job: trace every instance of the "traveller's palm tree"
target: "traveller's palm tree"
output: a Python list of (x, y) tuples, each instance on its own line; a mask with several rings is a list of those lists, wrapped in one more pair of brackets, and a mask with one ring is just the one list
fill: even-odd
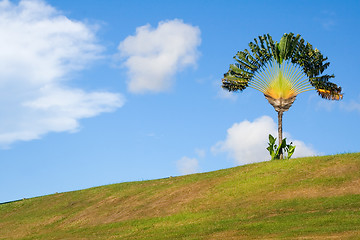
[(319, 50), (313, 48), (311, 44), (305, 42), (303, 38), (299, 35), (296, 36), (292, 33), (287, 34), (285, 33), (279, 42), (274, 42), (269, 34), (261, 36), (249, 43), (250, 50), (239, 51), (234, 57), (236, 64), (231, 64), (228, 72), (224, 74), (222, 81), (222, 87), (230, 91), (242, 91), (249, 86), (263, 93), (265, 97), (278, 113), (278, 129), (279, 147), (282, 141), (282, 118), (283, 112), (287, 111), (292, 105), (297, 95), (306, 91), (315, 90), (323, 98), (333, 100), (338, 100), (342, 99), (341, 87), (329, 81), (334, 75), (321, 74), (330, 65), (327, 61), (327, 57), (323, 57)]

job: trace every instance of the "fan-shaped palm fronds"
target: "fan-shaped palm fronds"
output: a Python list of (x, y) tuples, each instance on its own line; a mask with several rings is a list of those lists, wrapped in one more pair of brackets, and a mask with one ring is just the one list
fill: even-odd
[[(336, 100), (342, 99), (341, 87), (329, 81), (334, 75), (320, 75), (331, 64), (327, 62), (327, 58), (322, 55), (319, 50), (313, 48), (311, 44), (307, 43), (298, 35), (296, 36), (292, 33), (289, 34), (284, 34), (279, 43), (273, 41), (269, 34), (261, 36), (249, 43), (251, 53), (246, 49), (237, 53), (234, 58), (237, 63), (230, 65), (229, 71), (224, 75), (222, 87), (230, 91), (241, 91), (249, 86), (261, 91), (265, 89), (258, 89), (257, 86), (268, 87), (276, 80), (277, 84), (283, 84), (288, 85), (287, 81), (292, 81), (292, 87), (299, 78), (304, 87), (308, 87), (307, 91), (311, 85), (317, 91), (320, 96), (327, 99)], [(287, 76), (282, 80), (278, 78), (277, 77)], [(301, 90), (294, 95), (301, 93)]]
[(333, 100), (338, 100), (343, 99), (342, 88), (329, 81), (334, 75), (321, 74), (326, 70), (330, 63), (325, 61), (328, 59), (322, 55), (319, 50), (313, 48), (311, 44), (305, 42), (303, 38), (299, 35), (294, 36), (294, 33), (285, 33), (279, 42), (274, 42), (269, 34), (264, 35), (254, 39), (254, 42), (249, 43), (250, 50), (239, 51), (234, 57), (236, 63), (230, 65), (229, 71), (225, 73), (222, 82), (222, 87), (230, 91), (243, 91), (245, 88), (250, 87), (262, 92), (278, 113), (279, 123), (279, 144), (282, 140), (282, 114), (290, 108), (295, 100), (297, 95), (303, 92), (314, 90), (323, 98)]

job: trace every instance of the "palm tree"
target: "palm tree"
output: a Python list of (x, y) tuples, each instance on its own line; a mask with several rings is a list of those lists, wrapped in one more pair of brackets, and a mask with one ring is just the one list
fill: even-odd
[(334, 75), (321, 74), (331, 64), (327, 62), (327, 58), (322, 55), (318, 49), (313, 49), (312, 44), (306, 43), (298, 33), (295, 37), (293, 33), (285, 33), (282, 37), (279, 43), (273, 41), (271, 36), (267, 34), (254, 39), (254, 42), (249, 43), (250, 50), (239, 51), (234, 57), (236, 63), (230, 65), (229, 71), (225, 73), (222, 82), (222, 87), (230, 91), (243, 91), (245, 88), (250, 87), (263, 93), (265, 97), (274, 108), (278, 115), (278, 131), (279, 147), (282, 141), (282, 120), (283, 112), (289, 110), (295, 100), (297, 95), (306, 91), (315, 90), (323, 98), (331, 100), (341, 100), (343, 96), (341, 87), (329, 81)]

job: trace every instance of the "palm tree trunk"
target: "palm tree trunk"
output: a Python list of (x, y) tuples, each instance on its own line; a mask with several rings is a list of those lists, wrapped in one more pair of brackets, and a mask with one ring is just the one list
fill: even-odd
[[(276, 99), (268, 95), (264, 94), (265, 97), (274, 108), (275, 110), (278, 114), (278, 131), (279, 147), (281, 146), (282, 140), (282, 120), (283, 112), (287, 111), (292, 105), (296, 98), (296, 95), (287, 99), (280, 98)], [(283, 152), (281, 151), (279, 158), (279, 159), (283, 159)]]
[[(282, 119), (283, 113), (282, 111), (278, 111), (278, 133), (279, 145), (278, 145), (280, 148), (282, 141)], [(279, 159), (283, 159), (283, 155), (282, 150), (279, 157)]]

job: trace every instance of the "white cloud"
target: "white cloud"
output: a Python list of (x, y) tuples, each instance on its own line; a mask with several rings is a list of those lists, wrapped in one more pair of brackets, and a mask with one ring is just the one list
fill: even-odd
[(120, 55), (126, 58), (124, 65), (128, 70), (128, 87), (129, 91), (134, 93), (157, 92), (161, 92), (170, 89), (173, 84), (175, 74), (180, 70), (190, 65), (194, 66), (199, 55), (197, 49), (201, 41), (199, 28), (186, 24), (181, 20), (176, 19), (171, 21), (161, 21), (155, 30), (148, 24), (137, 28), (135, 36), (129, 36), (119, 44)]
[(0, 111), (2, 115), (0, 119), (0, 145), (5, 146), (19, 140), (29, 140), (36, 139), (49, 132), (76, 131), (79, 125), (78, 120), (82, 118), (92, 117), (104, 112), (112, 111), (123, 105), (124, 101), (122, 95), (106, 92), (86, 92), (80, 89), (71, 88), (68, 83), (71, 78), (71, 74), (82, 69), (95, 60), (101, 57), (102, 48), (96, 41), (94, 30), (82, 22), (71, 20), (43, 1), (35, 0), (24, 0), (16, 4), (3, 0), (0, 4), (0, 103)]
[[(277, 126), (273, 119), (268, 116), (263, 116), (251, 122), (246, 120), (239, 123), (235, 123), (232, 127), (227, 130), (227, 135), (225, 140), (219, 142), (212, 147), (212, 152), (217, 153), (224, 152), (228, 153), (229, 157), (235, 160), (236, 164), (241, 165), (268, 160), (270, 159), (269, 152), (265, 149), (268, 145), (268, 135), (271, 134), (277, 137)], [(293, 142), (296, 147), (293, 157), (309, 156), (317, 154), (314, 150), (301, 141), (297, 140), (292, 140), (288, 133), (284, 133), (284, 137), (287, 137), (288, 142)]]
[[(289, 136), (289, 141), (287, 142), (293, 142), (293, 145), (296, 146), (295, 152), (294, 152), (293, 156), (294, 158), (299, 157), (303, 157), (319, 155), (319, 153), (315, 151), (311, 145), (308, 145), (301, 141), (297, 140), (293, 140), (292, 141), (291, 136)], [(288, 133), (287, 135), (289, 135)]]
[(192, 174), (198, 172), (199, 167), (198, 160), (195, 158), (182, 157), (180, 160), (178, 160), (176, 164), (179, 172), (183, 175)]

